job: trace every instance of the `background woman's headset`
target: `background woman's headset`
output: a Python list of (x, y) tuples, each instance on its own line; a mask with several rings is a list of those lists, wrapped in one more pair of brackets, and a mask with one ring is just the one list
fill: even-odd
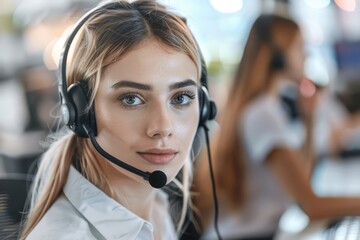
[(273, 19), (273, 15), (263, 14), (259, 16), (257, 20), (258, 34), (261, 42), (268, 44), (271, 50), (271, 54), (270, 67), (273, 70), (283, 70), (286, 66), (286, 60), (284, 55), (280, 48), (278, 47), (273, 38), (272, 27)]

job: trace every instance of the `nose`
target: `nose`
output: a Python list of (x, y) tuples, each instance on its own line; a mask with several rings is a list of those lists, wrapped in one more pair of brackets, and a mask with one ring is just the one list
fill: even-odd
[(172, 135), (173, 129), (171, 115), (170, 110), (165, 106), (159, 106), (153, 110), (149, 110), (151, 111), (151, 113), (148, 120), (147, 135), (152, 138), (163, 138), (168, 137)]

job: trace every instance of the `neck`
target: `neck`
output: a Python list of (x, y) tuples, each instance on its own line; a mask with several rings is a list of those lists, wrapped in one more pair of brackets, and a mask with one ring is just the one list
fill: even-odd
[(109, 162), (106, 174), (107, 175), (107, 179), (112, 190), (112, 198), (116, 201), (135, 214), (139, 217), (149, 222), (153, 225), (154, 231), (154, 235), (155, 239), (162, 239), (161, 234), (163, 230), (164, 221), (167, 213), (167, 209), (161, 204), (156, 199), (156, 191), (160, 191), (150, 186), (150, 184), (143, 179), (144, 183), (142, 184), (130, 177), (129, 177), (118, 170), (117, 166), (113, 166)]
[(107, 178), (109, 184), (112, 191), (113, 198), (122, 205), (138, 216), (150, 222), (156, 194), (156, 189), (150, 186), (148, 182), (144, 180), (143, 184), (139, 183), (139, 181), (129, 176), (124, 174), (118, 170), (119, 167), (115, 166), (111, 163), (105, 160), (105, 166)]

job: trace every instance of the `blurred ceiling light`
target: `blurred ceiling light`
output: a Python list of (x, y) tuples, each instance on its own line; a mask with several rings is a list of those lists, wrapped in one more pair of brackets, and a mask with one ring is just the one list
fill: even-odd
[(311, 7), (317, 9), (325, 8), (326, 7), (330, 4), (330, 0), (305, 0), (306, 4)]
[(345, 11), (352, 12), (356, 10), (356, 0), (335, 0), (335, 2), (339, 8)]
[(222, 13), (233, 13), (239, 11), (243, 8), (243, 0), (210, 0), (210, 2), (213, 8)]

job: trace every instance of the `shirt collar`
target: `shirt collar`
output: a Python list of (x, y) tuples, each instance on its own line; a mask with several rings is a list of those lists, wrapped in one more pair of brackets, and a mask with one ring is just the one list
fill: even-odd
[(65, 195), (73, 205), (94, 228), (107, 239), (136, 239), (141, 236), (141, 239), (153, 239), (153, 228), (151, 224), (138, 216), (108, 196), (90, 182), (71, 165), (69, 172), (68, 178), (63, 190)]

